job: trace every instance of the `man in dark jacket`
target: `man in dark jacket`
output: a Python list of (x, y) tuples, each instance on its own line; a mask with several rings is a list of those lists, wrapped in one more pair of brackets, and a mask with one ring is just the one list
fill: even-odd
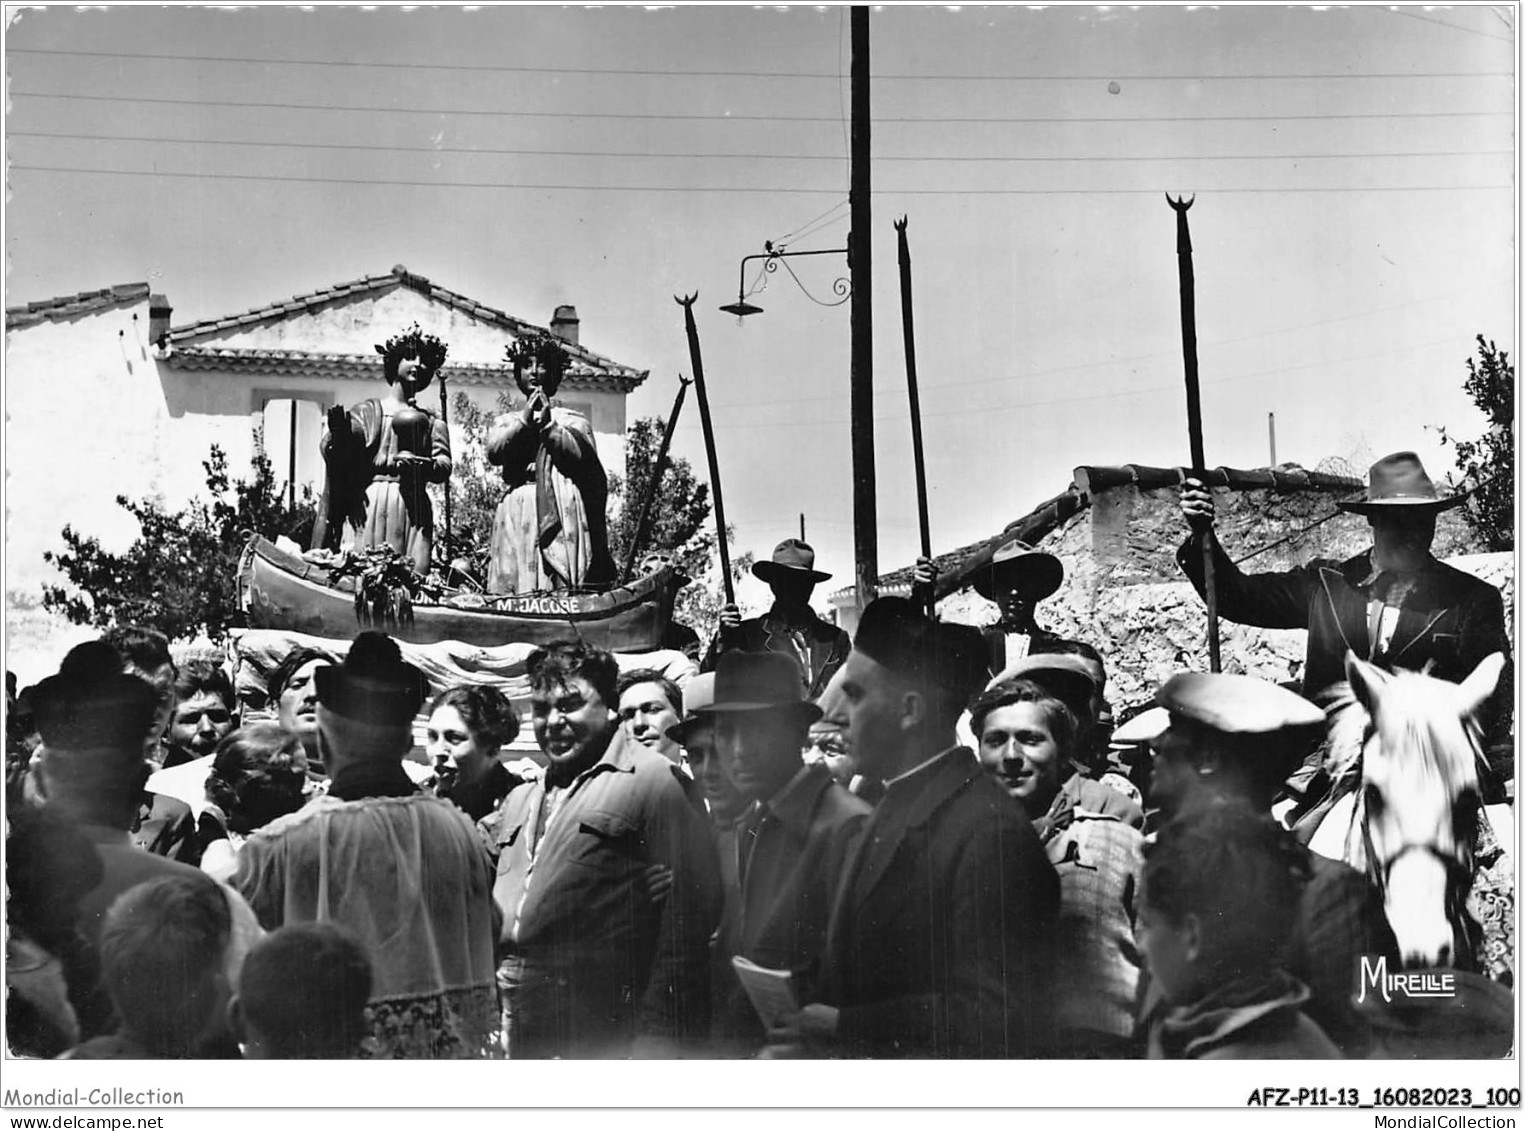
[[(1342, 563), (1316, 562), (1289, 572), (1243, 575), (1214, 542), (1215, 584), (1220, 614), (1231, 621), (1268, 628), (1304, 628), (1309, 632), (1303, 681), (1303, 693), (1311, 698), (1343, 678), (1346, 650), (1385, 669), (1424, 670), (1435, 677), (1459, 683), (1493, 652), (1511, 656), (1500, 593), (1494, 586), (1437, 561), (1429, 554), (1438, 513), (1464, 502), (1465, 496), (1440, 497), (1414, 452), (1401, 452), (1382, 458), (1370, 469), (1370, 486), (1364, 499), (1339, 503), (1340, 509), (1368, 516), (1374, 547)], [(1199, 481), (1188, 479), (1181, 491), (1181, 508), (1193, 531), (1178, 553), (1177, 560), (1200, 593), (1204, 590), (1201, 539), (1214, 521), (1211, 497)], [(1508, 668), (1481, 720), (1490, 750), (1509, 749), (1513, 680)]]
[(671, 1056), (680, 1043), (703, 1040), (709, 1029), (709, 941), (721, 913), (719, 877), (709, 835), (672, 762), (628, 737), (616, 713), (618, 666), (611, 653), (565, 640), (536, 651), (528, 659), (533, 730), (547, 763), (543, 777), (513, 789), (497, 812), (479, 824), (498, 863), (493, 895), (502, 913), (498, 969), (511, 1059), (626, 1057), (635, 1049)]
[(815, 584), (830, 578), (831, 574), (814, 569), (814, 550), (801, 540), (790, 538), (778, 544), (770, 560), (754, 564), (753, 573), (770, 586), (775, 598), (772, 608), (764, 616), (743, 620), (735, 604), (726, 604), (720, 611), (720, 629), (707, 654), (700, 670), (713, 671), (722, 652), (774, 652), (793, 657), (800, 664), (807, 698), (817, 698), (846, 659), (852, 643), (846, 632), (821, 620), (808, 603)]
[[(743, 827), (738, 856), (741, 901), (735, 952), (762, 966), (791, 971), (798, 994), (813, 995), (818, 982), (836, 873), (848, 843), (865, 821), (871, 807), (836, 783), (825, 765), (804, 765), (802, 751), (810, 724), (821, 716), (821, 708), (805, 699), (798, 665), (788, 656), (766, 653), (728, 653), (722, 656), (715, 677), (715, 701), (703, 710), (714, 720), (715, 742), (722, 763), (740, 792), (758, 803)], [(753, 1024), (760, 1045), (764, 1030)]]
[(824, 992), (773, 1034), (780, 1040), (802, 1040), (840, 1056), (1005, 1058), (1025, 1054), (1043, 1022), (1044, 944), (1058, 914), (1058, 880), (1023, 809), (985, 775), (972, 751), (955, 743), (954, 726), (971, 693), (982, 684), (987, 656), (978, 629), (932, 623), (914, 602), (887, 596), (867, 607), (842, 678), (851, 740), (863, 771), (885, 780), (887, 789), (844, 865), (828, 925)]

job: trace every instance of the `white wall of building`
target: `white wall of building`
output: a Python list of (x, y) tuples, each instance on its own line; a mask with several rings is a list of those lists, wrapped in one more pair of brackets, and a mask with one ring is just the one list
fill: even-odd
[[(269, 401), (310, 400), (299, 415), (298, 479), (322, 486), (314, 436), (318, 411), (334, 404), (353, 404), (381, 392), (379, 378), (321, 378), (178, 369), (154, 358), (147, 344), (148, 301), (140, 302), (60, 322), (42, 321), (7, 333), (5, 394), (6, 538), (6, 594), (28, 604), (60, 576), (42, 560), (44, 550), (61, 550), (64, 524), (99, 538), (107, 550), (124, 551), (138, 533), (135, 521), (115, 503), (116, 497), (162, 496), (168, 506), (178, 506), (205, 489), (203, 462), (214, 442), (227, 452), (231, 474), (245, 475)], [(229, 348), (301, 350), (345, 354), (371, 354), (374, 345), (415, 322), (449, 344), (451, 361), (500, 365), (511, 335), (404, 287), (379, 297), (365, 296), (311, 313), (305, 312), (199, 343)], [(559, 400), (590, 415), (606, 469), (624, 472), (625, 394), (568, 389)], [(500, 386), (461, 381), (450, 382), (450, 393), (463, 392), (482, 410), (495, 413)], [(277, 478), (285, 482), (289, 422), (266, 439)], [(430, 386), (421, 399), (437, 410), (438, 387)]]

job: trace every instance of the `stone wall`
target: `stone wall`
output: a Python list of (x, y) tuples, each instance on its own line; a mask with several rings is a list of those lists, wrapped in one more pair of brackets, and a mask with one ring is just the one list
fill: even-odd
[[(1038, 547), (1061, 558), (1066, 570), (1061, 590), (1040, 605), (1037, 619), (1053, 632), (1094, 645), (1105, 658), (1109, 674), (1108, 697), (1116, 711), (1147, 703), (1160, 681), (1180, 670), (1208, 670), (1205, 607), (1176, 565), (1175, 553), (1185, 534), (1176, 488), (1143, 490), (1131, 485), (1099, 492), (1085, 508), (1038, 543)], [(1363, 517), (1339, 512), (1328, 493), (1219, 489), (1214, 492), (1221, 542), (1234, 560), (1267, 548), (1244, 562), (1245, 572), (1268, 572), (1292, 568), (1317, 558), (1342, 560), (1370, 546), (1369, 529)], [(1301, 678), (1306, 638), (1305, 630), (1266, 630), (1219, 621), (1223, 668), (1279, 682)], [(1438, 558), (1498, 585), (1503, 591), (1510, 630), (1513, 637), (1513, 554), (1473, 554), (1476, 544), (1459, 513), (1442, 514), (1433, 548)], [(944, 600), (939, 607), (944, 619), (980, 625), (996, 620), (996, 606), (968, 590)]]

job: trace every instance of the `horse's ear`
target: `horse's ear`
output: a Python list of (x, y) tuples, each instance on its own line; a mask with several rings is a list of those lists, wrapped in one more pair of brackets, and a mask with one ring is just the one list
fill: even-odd
[(1347, 679), (1357, 699), (1369, 714), (1375, 715), (1375, 703), (1377, 692), (1390, 680), (1388, 674), (1374, 665), (1359, 659), (1353, 651), (1347, 651), (1345, 658), (1345, 668)]
[(1494, 692), (1505, 665), (1505, 655), (1496, 652), (1484, 658), (1473, 671), (1458, 687), (1462, 716), (1467, 717), (1473, 716)]

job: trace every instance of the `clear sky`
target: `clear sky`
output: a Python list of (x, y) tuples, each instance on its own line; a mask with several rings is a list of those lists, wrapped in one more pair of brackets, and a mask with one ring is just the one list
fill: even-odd
[[(1237, 467), (1267, 464), (1267, 413), (1276, 413), (1278, 459), (1313, 466), (1322, 458), (1417, 448), (1437, 476), (1452, 463), (1427, 424), (1475, 435), (1482, 420), (1460, 389), (1478, 332), (1515, 352), (1515, 8), (1091, 8), (875, 8), (872, 29), (875, 375), (881, 569), (907, 563), (917, 547), (893, 218), (909, 215), (934, 550), (983, 538), (1066, 486), (1077, 464), (1187, 462), (1173, 214), (1164, 193), (1196, 193), (1192, 224), (1207, 462)], [(674, 294), (695, 291), (728, 513), (742, 548), (763, 555), (805, 520), (832, 588), (852, 578), (848, 308), (816, 306), (780, 271), (752, 298), (767, 311), (741, 324), (716, 308), (736, 298), (739, 259), (772, 238), (800, 251), (846, 244), (849, 23), (844, 8), (282, 9), (13, 9), (8, 30), (6, 303), (146, 279), (173, 302), (175, 324), (234, 311), (401, 264), (452, 289), (543, 324), (561, 301), (578, 306), (584, 345), (652, 372), (631, 414), (666, 414), (689, 359)], [(846, 261), (825, 257), (793, 261), (804, 286), (826, 300)], [(690, 397), (675, 450), (704, 468), (697, 409)]]

